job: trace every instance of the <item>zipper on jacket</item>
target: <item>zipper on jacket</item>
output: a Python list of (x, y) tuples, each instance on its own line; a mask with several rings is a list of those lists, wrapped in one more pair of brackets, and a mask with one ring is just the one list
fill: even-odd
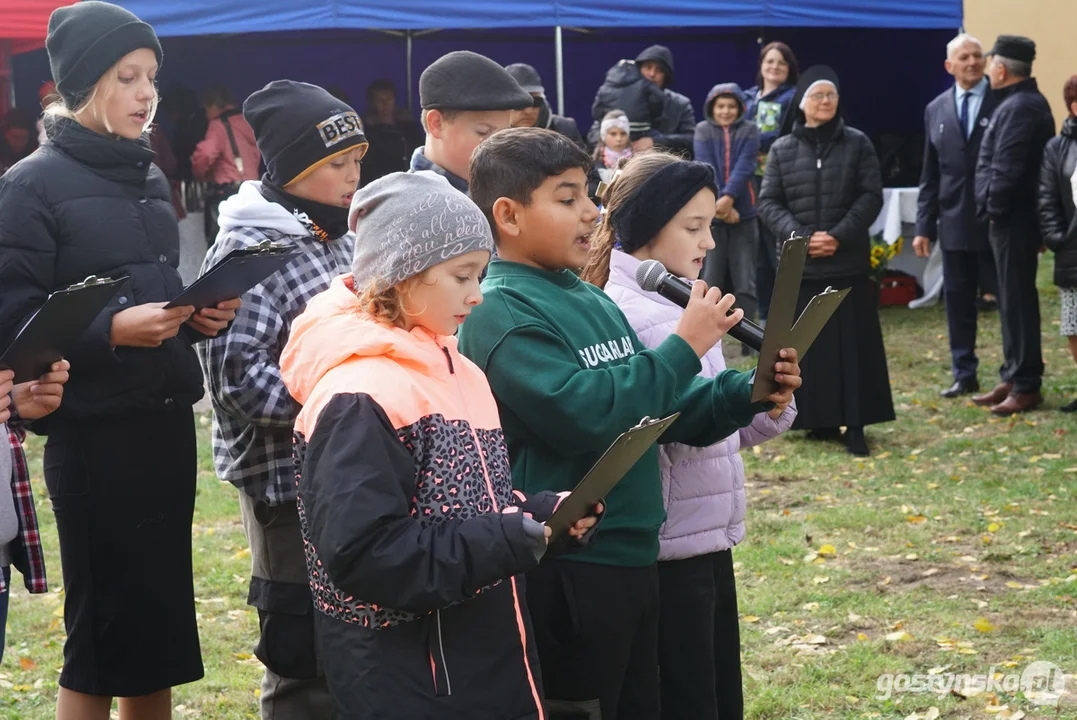
[[(508, 578), (512, 593), (517, 626), (520, 637), (525, 672), (538, 714), (538, 720), (547, 720), (534, 676), (530, 666), (526, 627), (523, 618), (518, 586), (514, 577)], [(476, 451), (479, 458), (484, 479), (494, 512), (502, 512), (497, 499), (483, 451), (483, 446), (478, 435), (469, 421), (469, 428), (476, 447)], [(448, 361), (450, 372), (454, 377), (454, 381), (461, 400), (462, 406), (467, 410), (467, 398), (455, 376), (450, 351), (445, 347), (441, 347)]]
[(816, 221), (817, 229), (820, 229), (823, 222), (822, 205), (822, 188), (821, 184), (822, 178), (822, 154), (817, 146), (816, 152), (817, 156), (815, 185), (816, 189)]
[(724, 170), (723, 191), (726, 190), (724, 186), (728, 184), (730, 176), (731, 150), (731, 143), (730, 132), (728, 126), (724, 126), (723, 129), (725, 143), (724, 152)]
[(452, 692), (443, 645), (440, 610), (437, 610), (432, 619), (428, 640), (428, 649), (435, 695), (439, 697), (451, 696)]

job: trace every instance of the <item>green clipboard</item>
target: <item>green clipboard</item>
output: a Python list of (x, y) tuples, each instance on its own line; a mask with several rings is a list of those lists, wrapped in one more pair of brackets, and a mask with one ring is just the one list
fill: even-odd
[(545, 524), (552, 529), (551, 541), (570, 529), (577, 522), (589, 514), (594, 506), (604, 498), (679, 417), (679, 412), (657, 421), (645, 416), (638, 425), (619, 436), (569, 495), (561, 504)]

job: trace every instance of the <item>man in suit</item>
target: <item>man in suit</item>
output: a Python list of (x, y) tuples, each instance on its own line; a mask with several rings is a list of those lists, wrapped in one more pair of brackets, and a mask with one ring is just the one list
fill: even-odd
[(1056, 130), (1049, 104), (1031, 76), (1036, 44), (1027, 37), (1000, 35), (991, 52), (988, 75), (998, 103), (982, 141), (977, 167), (975, 189), (978, 217), (990, 222), (989, 241), (995, 256), (999, 282), (999, 311), (1002, 327), (1004, 363), (1000, 370), (1001, 381), (991, 392), (972, 398), (977, 405), (990, 406), (993, 413), (1002, 417), (1033, 409), (1042, 404), (1041, 384), (1044, 369), (1041, 340), (1041, 322), (1036, 281), (1038, 257), (1042, 241), (1037, 215), (1038, 178), (1045, 146)]
[(977, 220), (974, 190), (976, 167), (981, 141), (995, 106), (995, 99), (985, 75), (985, 60), (981, 42), (968, 34), (961, 34), (948, 43), (945, 68), (955, 79), (955, 83), (926, 106), (924, 160), (921, 178), (914, 249), (919, 256), (928, 257), (932, 242), (941, 242), (945, 299), (954, 383), (940, 393), (943, 397), (954, 398), (978, 391), (976, 344), (977, 328), (977, 303), (982, 277), (995, 275), (995, 262), (988, 240), (987, 225)]

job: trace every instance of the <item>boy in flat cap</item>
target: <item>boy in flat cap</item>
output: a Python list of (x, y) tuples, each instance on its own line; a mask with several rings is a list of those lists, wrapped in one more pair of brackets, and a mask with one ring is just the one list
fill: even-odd
[(1036, 52), (1035, 43), (1024, 36), (1000, 35), (991, 51), (987, 76), (999, 102), (983, 138), (977, 164), (975, 190), (978, 217), (989, 224), (989, 241), (996, 260), (999, 284), (999, 309), (1002, 326), (1004, 362), (1000, 370), (1001, 381), (992, 391), (972, 398), (977, 405), (990, 406), (992, 412), (1002, 417), (1033, 409), (1042, 403), (1041, 386), (1043, 371), (1039, 301), (1036, 282), (1039, 249), (1043, 243), (1037, 219), (1036, 191), (1044, 148), (1056, 130), (1049, 105), (1031, 75)]
[(411, 171), (431, 170), (446, 177), (454, 187), (464, 193), (468, 192), (468, 171), (471, 154), (478, 145), (497, 131), (510, 127), (511, 111), (531, 108), (535, 101), (505, 69), (489, 58), (469, 51), (456, 51), (442, 57), (425, 69), (420, 78), (419, 87), (423, 126), (426, 132), (425, 146), (416, 150), (412, 157)]

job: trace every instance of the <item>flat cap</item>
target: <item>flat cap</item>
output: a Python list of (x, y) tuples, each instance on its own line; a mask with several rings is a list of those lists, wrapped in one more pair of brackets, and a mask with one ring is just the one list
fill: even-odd
[(506, 66), (506, 70), (518, 83), (525, 91), (531, 94), (545, 95), (544, 87), (540, 76), (537, 71), (533, 66), (523, 63), (517, 63)]
[(533, 98), (504, 68), (485, 56), (469, 51), (456, 51), (443, 56), (426, 68), (420, 76), (419, 87), (420, 102), (423, 109), (443, 109), (467, 111), (519, 110), (533, 107)]
[(999, 35), (994, 46), (988, 54), (1022, 62), (1033, 62), (1036, 55), (1036, 45), (1034, 41), (1024, 36), (1008, 35)]

